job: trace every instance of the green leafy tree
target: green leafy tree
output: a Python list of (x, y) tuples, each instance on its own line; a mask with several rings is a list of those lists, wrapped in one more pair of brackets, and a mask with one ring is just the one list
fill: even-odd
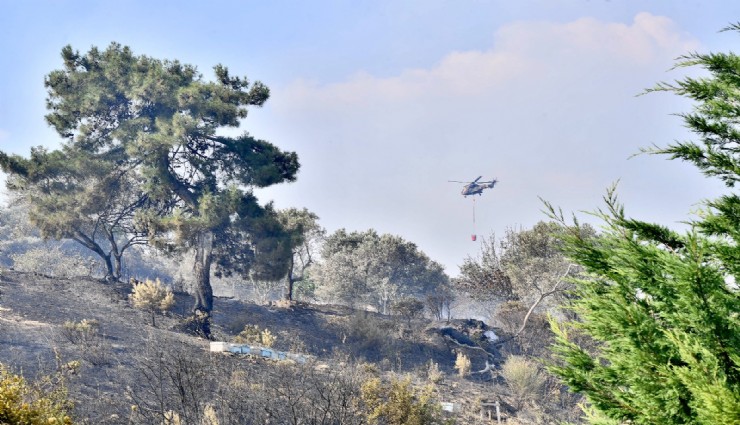
[(359, 301), (368, 302), (376, 306), (383, 314), (388, 314), (391, 301), (408, 296), (418, 297), (448, 283), (449, 279), (441, 265), (431, 260), (414, 244), (398, 236), (387, 234), (379, 235), (374, 229), (363, 232), (351, 232), (341, 229), (328, 236), (322, 248), (322, 262), (317, 266), (312, 275), (319, 285), (317, 292), (325, 298), (351, 303)]
[(501, 261), (501, 245), (494, 234), (482, 240), (480, 253), (476, 257), (468, 256), (460, 267), (460, 275), (454, 279), (455, 286), (475, 299), (486, 300), (508, 300), (516, 297), (510, 278), (504, 271)]
[[(492, 236), (482, 242), (481, 253), (476, 257), (467, 257), (460, 268), (460, 275), (455, 281), (458, 287), (475, 298), (486, 300), (511, 301), (513, 305), (523, 306), (523, 316), (520, 322), (515, 324), (512, 330), (514, 337), (522, 335), (533, 313), (539, 309), (551, 308), (560, 302), (569, 286), (566, 278), (573, 275), (577, 271), (562, 252), (562, 227), (556, 222), (539, 222), (530, 229), (515, 230), (507, 228), (504, 238), (499, 240)], [(591, 237), (596, 233), (588, 225), (581, 229), (585, 239)]]
[[(251, 83), (245, 78), (231, 76), (223, 65), (214, 66), (216, 81), (206, 81), (193, 65), (136, 55), (127, 47), (113, 43), (105, 50), (92, 49), (83, 55), (68, 46), (61, 50), (65, 68), (49, 73), (45, 82), (49, 95), (47, 120), (65, 140), (62, 150), (44, 154), (34, 171), (43, 174), (47, 163), (48, 156), (57, 157), (69, 164), (94, 164), (104, 170), (105, 176), (126, 175), (147, 203), (136, 208), (132, 222), (146, 230), (149, 241), (166, 251), (194, 252), (195, 310), (208, 317), (214, 305), (210, 278), (213, 264), (217, 273), (236, 273), (278, 278), (285, 275), (290, 253), (289, 241), (271, 206), (261, 206), (248, 188), (293, 181), (299, 166), (296, 153), (282, 151), (267, 141), (257, 139), (246, 133), (236, 137), (224, 136), (222, 129), (239, 126), (249, 106), (261, 106), (269, 96), (269, 89), (259, 82)], [(3, 155), (3, 161), (21, 169), (26, 164), (20, 158)], [(101, 190), (112, 190), (106, 184)]]
[[(576, 230), (566, 239), (565, 249), (570, 257), (585, 268), (587, 275), (577, 281), (572, 307), (579, 320), (552, 324), (558, 336), (554, 350), (561, 362), (550, 367), (571, 388), (586, 395), (592, 407), (587, 413), (589, 422), (604, 424), (740, 424), (740, 300), (736, 280), (740, 275), (740, 197), (733, 192), (709, 203), (687, 232), (680, 234), (668, 228), (627, 217), (612, 188), (606, 198), (607, 209), (598, 213), (605, 223), (605, 231), (599, 239), (584, 239)], [(732, 189), (740, 179), (740, 131), (737, 126), (740, 115), (740, 57), (730, 53), (692, 53), (680, 59), (678, 66), (699, 66), (708, 72), (704, 77), (659, 84), (654, 90), (673, 93), (694, 100), (694, 111), (679, 115), (700, 142), (680, 142), (650, 151), (693, 163), (708, 176), (718, 176)], [(562, 220), (562, 214), (551, 208), (551, 212)], [(740, 24), (730, 29), (740, 30)]]
[(285, 278), (284, 299), (292, 302), (294, 295), (294, 287), (296, 283), (304, 281), (307, 277), (307, 270), (315, 261), (320, 245), (326, 236), (326, 230), (318, 224), (319, 217), (306, 209), (290, 208), (278, 211), (279, 221), (288, 233), (292, 250), (288, 271)]
[[(573, 272), (571, 264), (562, 252), (562, 227), (559, 223), (540, 221), (530, 229), (506, 229), (503, 239), (497, 239), (494, 234), (482, 241), (479, 256), (466, 258), (460, 268), (460, 276), (456, 282), (458, 287), (482, 299), (490, 298), (504, 300), (519, 300), (530, 304), (540, 298), (561, 295), (566, 286), (563, 277)], [(595, 231), (586, 224), (582, 229), (585, 237), (595, 237)]]

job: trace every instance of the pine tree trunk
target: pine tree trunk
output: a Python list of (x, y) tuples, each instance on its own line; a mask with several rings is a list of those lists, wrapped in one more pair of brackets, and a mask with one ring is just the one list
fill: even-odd
[(114, 233), (109, 229), (104, 229), (104, 233), (105, 233), (110, 245), (110, 250), (107, 255), (113, 258), (114, 262), (113, 266), (110, 271), (110, 276), (111, 280), (115, 281), (119, 281), (121, 276), (121, 259), (124, 252), (119, 252)]
[(190, 319), (192, 331), (201, 336), (206, 338), (210, 338), (210, 324), (211, 312), (213, 308), (213, 293), (210, 281), (210, 272), (212, 259), (213, 239), (213, 233), (209, 231), (205, 231), (197, 235), (195, 251), (195, 258), (193, 270), (195, 279), (195, 286), (194, 291), (195, 303), (193, 309), (193, 315)]
[(204, 231), (197, 236), (195, 260), (194, 264), (195, 290), (195, 304), (193, 309), (209, 315), (213, 308), (213, 293), (210, 281), (210, 272), (212, 259), (213, 239), (213, 233), (209, 231)]
[(286, 284), (284, 289), (284, 293), (283, 295), (285, 300), (291, 302), (293, 299), (293, 288), (295, 282), (293, 278), (293, 271), (294, 261), (292, 257), (291, 259), (286, 278)]
[(111, 281), (116, 280), (110, 254), (106, 255), (102, 251), (100, 252), (95, 252), (102, 258), (103, 258), (105, 263), (107, 272), (106, 273), (105, 280), (107, 280)]

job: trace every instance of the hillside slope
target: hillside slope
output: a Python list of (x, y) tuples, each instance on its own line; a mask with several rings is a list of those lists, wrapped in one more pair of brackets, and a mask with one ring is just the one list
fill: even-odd
[[(77, 415), (87, 423), (129, 423), (131, 406), (147, 400), (151, 377), (145, 373), (148, 367), (168, 356), (183, 362), (204, 358), (211, 370), (219, 366), (226, 358), (208, 354), (209, 341), (182, 333), (180, 323), (192, 305), (192, 299), (187, 294), (177, 294), (175, 308), (165, 316), (157, 316), (155, 328), (148, 313), (132, 308), (128, 298), (131, 285), (123, 283), (110, 284), (87, 278), (60, 280), (32, 274), (3, 270), (0, 275), (0, 362), (30, 378), (60, 370), (66, 371), (68, 390), (78, 406)], [(277, 337), (275, 348), (308, 354), (329, 369), (340, 362), (368, 362), (378, 372), (416, 372), (415, 376), (424, 376), (431, 361), (438, 365), (443, 374), (452, 375), (457, 350), (462, 349), (443, 335), (442, 325), (423, 321), (406, 321), (336, 306), (299, 305), (288, 309), (262, 306), (217, 298), (214, 310), (214, 338), (229, 341), (248, 324), (268, 329)], [(441, 382), (445, 400), (474, 405), (481, 396), (475, 385), (456, 382)], [(483, 367), (486, 357), (480, 350), (467, 350), (475, 370)], [(239, 359), (245, 369), (275, 368), (272, 364), (263, 364), (253, 359)], [(479, 327), (465, 338), (478, 339), (483, 328)], [(463, 325), (454, 331), (460, 336), (468, 329)], [(90, 323), (90, 327), (72, 328), (73, 324)]]

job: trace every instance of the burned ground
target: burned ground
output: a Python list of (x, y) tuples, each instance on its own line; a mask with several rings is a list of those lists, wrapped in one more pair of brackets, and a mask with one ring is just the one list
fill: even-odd
[[(193, 300), (186, 294), (177, 294), (175, 307), (165, 315), (157, 317), (157, 326), (153, 327), (148, 313), (133, 308), (128, 298), (132, 287), (127, 283), (107, 283), (89, 278), (69, 279), (53, 279), (38, 275), (4, 270), (0, 276), (0, 361), (30, 379), (65, 370), (70, 396), (77, 404), (77, 415), (87, 423), (129, 423), (132, 407), (145, 392), (142, 367), (164, 357), (201, 362), (207, 370), (214, 370), (229, 361), (229, 377), (239, 368), (254, 377), (263, 369), (276, 367), (268, 362), (212, 354), (208, 352), (209, 341), (180, 332), (182, 319), (189, 313)], [(466, 349), (464, 345), (486, 343), (480, 339), (481, 324), (468, 325), (462, 320), (451, 325), (420, 319), (411, 321), (352, 309), (344, 306), (299, 304), (286, 308), (256, 305), (230, 299), (216, 298), (213, 318), (213, 335), (215, 339), (229, 341), (248, 324), (268, 329), (277, 337), (275, 348), (309, 354), (319, 368), (331, 369), (339, 362), (363, 363), (379, 373), (410, 373), (424, 380), (431, 361), (451, 380), (440, 380), (439, 388), (445, 399), (470, 404), (471, 409), (485, 393), (488, 379), (483, 375), (466, 380), (456, 379), (453, 367), (457, 353), (462, 350), (470, 356), (474, 370), (484, 368), (487, 357), (481, 350)], [(96, 324), (94, 332), (75, 338), (64, 324), (79, 323), (84, 320)], [(462, 344), (451, 342), (449, 333), (455, 334)]]

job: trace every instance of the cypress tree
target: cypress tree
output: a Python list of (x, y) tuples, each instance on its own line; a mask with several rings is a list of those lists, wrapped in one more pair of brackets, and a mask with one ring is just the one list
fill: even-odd
[[(740, 424), (740, 300), (736, 280), (740, 275), (740, 198), (733, 192), (709, 202), (686, 232), (680, 233), (660, 225), (628, 218), (612, 187), (605, 198), (606, 208), (595, 213), (606, 223), (601, 237), (589, 239), (580, 237), (577, 220), (565, 242), (566, 255), (584, 268), (585, 275), (575, 281), (575, 299), (570, 307), (577, 315), (577, 320), (551, 323), (558, 339), (553, 348), (557, 361), (549, 368), (573, 390), (584, 393), (591, 405), (586, 414), (592, 424)], [(680, 142), (646, 151), (695, 164), (705, 175), (720, 178), (731, 190), (740, 179), (740, 58), (732, 53), (691, 53), (679, 59), (677, 67), (702, 67), (708, 75), (698, 78), (687, 77), (672, 83), (661, 83), (648, 91), (669, 92), (695, 101), (693, 112), (680, 114), (687, 128), (693, 132), (698, 141)], [(548, 205), (553, 216), (564, 222), (562, 214)], [(736, 24), (727, 30), (739, 31), (740, 26)]]

